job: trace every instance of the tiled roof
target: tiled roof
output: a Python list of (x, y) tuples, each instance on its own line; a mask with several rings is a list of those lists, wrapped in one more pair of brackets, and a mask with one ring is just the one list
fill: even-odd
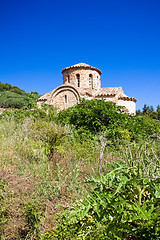
[(102, 88), (98, 90), (95, 92), (95, 96), (114, 96), (118, 94), (118, 95), (122, 93), (123, 93), (123, 91), (121, 87), (110, 87), (106, 88)]
[(117, 96), (119, 100), (125, 100), (132, 101), (136, 102), (138, 100), (132, 97), (127, 97), (129, 96), (125, 95), (122, 89), (122, 87), (108, 87), (106, 88), (101, 88), (98, 90), (91, 89), (87, 89), (86, 94), (87, 94), (94, 97), (113, 97)]
[(77, 64), (76, 64), (70, 67), (91, 67), (91, 66), (85, 63), (79, 63)]
[[(84, 96), (86, 94), (92, 97), (113, 97), (117, 96), (118, 100), (123, 100), (132, 101), (136, 102), (138, 100), (132, 97), (129, 97), (123, 93), (122, 87), (114, 87), (100, 88), (99, 90), (93, 89), (89, 89), (89, 88), (85, 90), (86, 89), (76, 88), (74, 85), (73, 87), (81, 94), (79, 95)], [(41, 96), (37, 101), (42, 101), (47, 100), (47, 102), (50, 98), (54, 90)], [(72, 84), (67, 84), (69, 83), (61, 85), (61, 87), (66, 86), (72, 86)]]
[(38, 101), (48, 100), (50, 97), (52, 92), (48, 92), (50, 93), (47, 93), (43, 95), (39, 98), (38, 98), (37, 102)]
[(89, 69), (99, 71), (97, 72), (101, 75), (102, 74), (101, 70), (97, 69), (99, 68), (93, 67), (85, 63), (79, 63), (77, 64), (76, 64), (72, 66), (64, 68), (61, 72), (62, 72), (62, 75), (64, 71), (69, 69), (76, 68), (88, 68)]
[(126, 100), (130, 101), (137, 102), (137, 99), (133, 97), (129, 97), (123, 93), (123, 94), (118, 97), (118, 100)]

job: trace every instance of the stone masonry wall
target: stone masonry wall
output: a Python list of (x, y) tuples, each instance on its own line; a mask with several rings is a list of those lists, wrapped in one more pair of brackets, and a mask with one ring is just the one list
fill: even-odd
[(69, 80), (71, 84), (72, 84), (76, 87), (78, 87), (77, 79), (76, 75), (79, 74), (80, 74), (80, 88), (83, 89), (89, 88), (89, 75), (92, 74), (92, 82), (93, 80), (92, 87), (90, 88), (96, 89), (100, 89), (101, 87), (101, 83), (100, 74), (95, 70), (88, 69), (76, 68), (77, 69), (73, 68), (75, 69), (69, 69), (64, 71), (63, 74), (63, 84), (68, 83), (68, 77), (69, 75)]
[(55, 107), (56, 105), (59, 110), (68, 109), (66, 108), (71, 107), (78, 103), (78, 101), (77, 96), (74, 94), (75, 93), (69, 90), (64, 90), (60, 92), (54, 97), (53, 102), (53, 104)]
[(125, 106), (128, 110), (130, 114), (134, 114), (135, 116), (136, 110), (136, 103), (132, 101), (120, 100), (118, 100), (117, 105), (121, 106)]
[(115, 103), (117, 103), (117, 99), (116, 98), (112, 96), (104, 97), (98, 96), (100, 97), (96, 97), (96, 99), (102, 99), (103, 98), (107, 103), (107, 101), (111, 101)]

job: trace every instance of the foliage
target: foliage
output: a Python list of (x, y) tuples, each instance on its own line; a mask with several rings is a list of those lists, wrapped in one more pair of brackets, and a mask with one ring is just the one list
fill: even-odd
[(22, 205), (24, 209), (23, 211), (23, 215), (25, 219), (25, 229), (27, 229), (25, 239), (40, 239), (41, 237), (41, 228), (42, 224), (41, 219), (44, 218), (44, 209), (42, 205), (41, 204), (38, 199), (36, 200), (31, 200), (33, 201), (26, 203), (28, 204), (20, 204)]
[(18, 94), (22, 95), (26, 95), (26, 92), (25, 91), (21, 89), (16, 86), (13, 86), (7, 83), (5, 83), (5, 84), (0, 82), (0, 92), (7, 91), (11, 91)]
[(154, 110), (153, 106), (151, 106), (144, 104), (144, 106), (142, 110), (142, 112), (139, 108), (136, 112), (136, 114), (139, 116), (145, 115), (146, 117), (146, 115), (153, 119), (158, 120), (160, 120), (160, 107), (158, 104), (156, 111)]
[(14, 118), (15, 121), (20, 122), (22, 123), (26, 118), (30, 117), (34, 120), (38, 119), (42, 119), (46, 121), (47, 122), (54, 120), (56, 114), (56, 110), (52, 106), (48, 106), (41, 109), (36, 108), (31, 110), (29, 109), (26, 110), (22, 109), (12, 109), (12, 111), (7, 110), (3, 112), (0, 116), (0, 119), (10, 119)]
[(8, 221), (7, 220), (8, 211), (5, 205), (5, 193), (6, 195), (5, 188), (6, 184), (1, 178), (0, 180), (0, 237), (3, 237), (4, 228), (4, 224)]
[(27, 107), (26, 105), (27, 109), (30, 109), (37, 108), (37, 102), (36, 102), (39, 97), (38, 93), (37, 92), (33, 92), (33, 90), (29, 95), (28, 93), (27, 102)]
[(110, 171), (106, 174), (96, 178), (92, 176), (88, 183), (92, 184), (95, 186), (92, 192), (85, 197), (85, 200), (78, 203), (71, 209), (64, 213), (58, 226), (56, 231), (53, 231), (52, 235), (58, 239), (137, 239), (160, 239), (160, 218), (159, 214), (160, 208), (160, 183), (159, 179), (160, 169), (159, 161), (154, 154), (153, 159), (149, 158), (150, 152), (146, 155), (144, 152), (144, 148), (139, 148), (137, 153), (135, 153), (135, 149), (131, 150), (129, 146), (125, 154), (122, 147), (122, 153), (124, 160), (118, 161), (115, 163), (109, 164)]
[(37, 106), (36, 101), (37, 100), (39, 96), (37, 92), (26, 93), (24, 90), (22, 90), (15, 86), (13, 86), (9, 84), (4, 84), (0, 82), (0, 107), (3, 108), (15, 108), (19, 109), (24, 108), (30, 109), (35, 107)]
[(30, 130), (28, 133), (29, 135), (37, 140), (42, 142), (44, 146), (44, 149), (46, 153), (49, 157), (51, 159), (53, 158), (54, 150), (55, 147), (61, 143), (62, 139), (66, 134), (66, 128), (56, 124), (56, 123), (51, 122), (47, 122), (43, 120), (37, 120), (37, 121), (32, 123), (31, 126)]
[(95, 100), (97, 99), (91, 100), (84, 100), (84, 98), (81, 102), (74, 107), (69, 108), (66, 110), (59, 112), (58, 119), (61, 122), (69, 123), (75, 125), (77, 129), (78, 128), (82, 128), (96, 133), (104, 130), (105, 126), (113, 125), (119, 120), (119, 116), (123, 118), (123, 115), (119, 115), (118, 110), (120, 109), (112, 102), (105, 102), (105, 100)]
[(74, 107), (69, 108), (58, 113), (57, 120), (64, 124), (74, 125), (80, 135), (85, 132), (95, 134), (103, 132), (108, 140), (111, 139), (113, 143), (119, 140), (126, 141), (142, 139), (156, 132), (158, 133), (160, 130), (160, 123), (155, 123), (152, 119), (147, 116), (134, 116), (127, 114), (121, 112), (121, 107), (117, 107), (115, 103), (111, 102), (105, 102), (105, 100), (98, 100), (96, 99), (92, 100), (83, 100), (78, 104)]
[(56, 147), (56, 151), (59, 153), (61, 153), (64, 157), (68, 154), (70, 154), (76, 163), (77, 161), (82, 163), (91, 162), (97, 161), (97, 159), (99, 156), (99, 152), (100, 144), (99, 137), (98, 135), (94, 136), (90, 133), (82, 133), (81, 135), (74, 130), (74, 128), (69, 128), (69, 131), (67, 135), (63, 139), (63, 144), (58, 147)]
[(0, 92), (0, 107), (3, 108), (21, 108), (27, 104), (27, 96), (24, 96), (14, 92), (8, 91), (4, 91), (6, 92)]
[[(43, 104), (42, 109), (27, 109), (27, 107), (3, 112), (0, 116), (0, 178), (7, 180), (7, 192), (10, 188), (10, 202), (8, 194), (1, 194), (1, 214), (4, 220), (1, 237), (7, 240), (12, 239), (130, 239), (159, 239), (159, 160), (160, 153), (158, 137), (160, 130), (160, 122), (152, 119), (147, 115), (143, 116), (137, 116), (121, 113), (121, 108), (110, 102), (106, 103), (102, 100), (87, 101), (83, 100), (79, 105), (58, 113), (54, 107)], [(31, 95), (30, 107), (34, 106), (34, 101)], [(103, 149), (101, 138), (105, 140), (105, 144)], [(45, 203), (45, 219), (43, 209), (42, 204)], [(3, 193), (4, 184), (1, 188)], [(98, 170), (101, 164), (101, 171)]]

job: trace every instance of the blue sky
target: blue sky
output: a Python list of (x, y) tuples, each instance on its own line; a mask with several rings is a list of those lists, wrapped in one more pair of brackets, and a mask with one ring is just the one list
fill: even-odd
[(67, 0), (0, 0), (0, 81), (4, 83), (9, 83), (17, 86), (28, 92), (32, 91), (36, 91), (40, 94), (48, 92), (62, 84), (62, 69), (80, 62), (84, 62), (98, 68), (102, 71), (102, 87), (117, 87), (122, 86), (126, 95), (137, 98), (137, 109), (142, 108), (145, 103), (156, 107), (160, 102), (160, 0), (83, 0), (79, 1)]

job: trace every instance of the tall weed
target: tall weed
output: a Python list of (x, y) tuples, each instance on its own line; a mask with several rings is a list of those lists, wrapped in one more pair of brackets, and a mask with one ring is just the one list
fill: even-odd
[(153, 157), (152, 159), (149, 157), (151, 150), (148, 150), (147, 156), (144, 151), (144, 146), (140, 148), (128, 146), (125, 150), (122, 147), (121, 160), (114, 162), (108, 164), (110, 171), (97, 177), (91, 177), (87, 182), (93, 185), (93, 190), (86, 196), (84, 201), (78, 203), (69, 211), (65, 212), (61, 220), (61, 221), (53, 235), (59, 239), (65, 238), (78, 239), (160, 239), (160, 214), (159, 216), (160, 208), (160, 170), (159, 159)]

